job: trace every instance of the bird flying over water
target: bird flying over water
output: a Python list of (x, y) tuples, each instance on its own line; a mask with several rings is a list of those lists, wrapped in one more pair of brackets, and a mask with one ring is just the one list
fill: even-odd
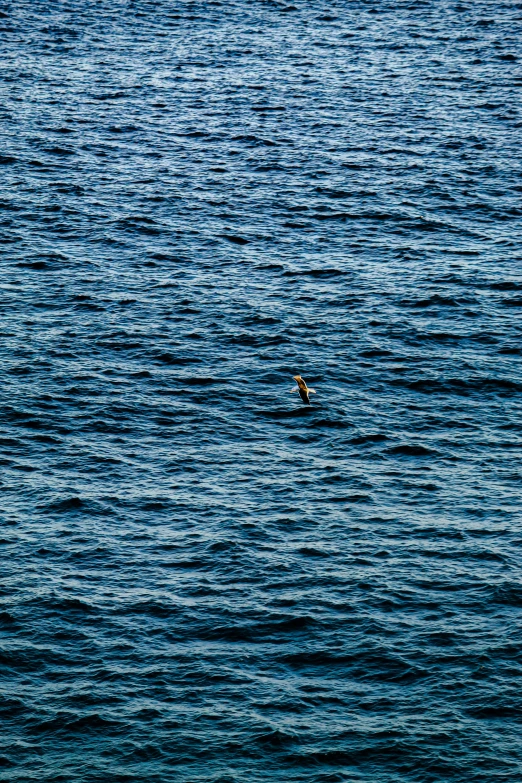
[(297, 382), (297, 386), (290, 391), (299, 391), (300, 396), (305, 404), (310, 405), (309, 394), (312, 393), (316, 393), (314, 389), (307, 387), (306, 383), (300, 375), (294, 376), (293, 375), (293, 379)]

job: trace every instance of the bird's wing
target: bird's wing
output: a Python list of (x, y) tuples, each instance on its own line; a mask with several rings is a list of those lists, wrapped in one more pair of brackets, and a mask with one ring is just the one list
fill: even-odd
[(314, 393), (315, 395), (316, 391), (316, 390), (311, 388), (309, 388), (307, 389), (308, 393)]
[(310, 403), (308, 396), (308, 390), (307, 390), (300, 388), (299, 390), (300, 396), (304, 403), (309, 405)]
[(289, 391), (293, 392), (298, 391), (300, 387), (296, 386), (294, 387)]

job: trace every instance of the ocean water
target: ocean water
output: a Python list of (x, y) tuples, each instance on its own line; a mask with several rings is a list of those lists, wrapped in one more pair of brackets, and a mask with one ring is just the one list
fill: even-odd
[[(522, 3), (509, 1), (317, 0), (153, 0), (23, 0), (1, 4), (0, 117), (1, 295), (1, 691), (0, 780), (12, 783), (509, 783), (522, 780), (521, 491), (522, 176)], [(318, 391), (308, 408), (291, 390), (296, 372)]]

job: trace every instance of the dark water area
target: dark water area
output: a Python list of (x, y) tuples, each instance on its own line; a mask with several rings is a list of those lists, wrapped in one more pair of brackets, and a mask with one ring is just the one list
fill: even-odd
[[(521, 503), (522, 162), (522, 2), (257, 0), (222, 1), (23, 0), (0, 7), (1, 357), (1, 693), (0, 780), (21, 783), (269, 783), (489, 783), (522, 781)], [(290, 389), (298, 372), (318, 391), (308, 408)]]

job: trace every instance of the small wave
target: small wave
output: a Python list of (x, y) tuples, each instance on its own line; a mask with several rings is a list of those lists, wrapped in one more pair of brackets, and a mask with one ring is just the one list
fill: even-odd
[(60, 147), (56, 146), (52, 147), (44, 148), (44, 152), (55, 155), (60, 156), (70, 156), (75, 154), (75, 150), (73, 148), (65, 147)]
[(520, 607), (522, 604), (522, 588), (520, 585), (507, 582), (493, 587), (490, 592), (490, 599), (492, 603), (503, 605)]
[(294, 408), (296, 409), (272, 409), (258, 410), (258, 414), (266, 418), (275, 420), (286, 419), (301, 418), (313, 415), (313, 407), (304, 407)]
[(84, 509), (87, 503), (78, 496), (73, 496), (61, 500), (57, 500), (47, 505), (45, 509), (47, 513), (66, 513), (72, 511), (76, 511)]
[[(350, 429), (354, 426), (349, 422), (342, 419), (330, 418), (326, 418), (325, 417), (314, 419), (311, 423), (311, 427), (314, 429), (328, 429), (341, 430)], [(314, 407), (318, 408), (320, 406), (316, 405)]]
[(327, 552), (313, 547), (300, 547), (298, 550), (299, 554), (308, 557), (312, 557), (327, 558), (331, 555)]
[(470, 299), (461, 299), (457, 300), (456, 298), (445, 297), (438, 294), (435, 294), (426, 299), (401, 301), (400, 304), (415, 308), (426, 308), (438, 306), (447, 307), (458, 307), (462, 304), (467, 304), (474, 301)]
[(371, 433), (367, 434), (362, 434), (355, 437), (350, 440), (350, 443), (354, 445), (362, 445), (368, 443), (380, 443), (388, 440), (388, 436), (382, 433)]
[(269, 748), (277, 748), (284, 747), (297, 741), (298, 741), (298, 736), (287, 731), (283, 731), (279, 729), (270, 729), (265, 732), (258, 734), (254, 736), (254, 741)]
[(360, 352), (359, 355), (364, 358), (377, 358), (394, 355), (388, 349), (375, 348), (373, 349), (368, 349)]
[(265, 138), (246, 134), (248, 135), (241, 135), (233, 137), (231, 141), (242, 141), (250, 143), (251, 146), (264, 146), (273, 147), (277, 146), (277, 142)]
[(13, 615), (6, 611), (0, 611), (0, 624), (8, 627), (12, 626), (16, 624), (16, 620)]
[(118, 730), (123, 727), (121, 723), (112, 719), (106, 718), (98, 713), (94, 713), (85, 715), (78, 715), (77, 713), (59, 712), (54, 718), (38, 723), (34, 723), (27, 729), (34, 734), (70, 734), (111, 733)]
[(238, 235), (222, 234), (220, 236), (228, 241), (233, 244), (239, 245), (241, 246), (249, 244), (250, 240), (249, 240), (244, 237)]
[(326, 498), (327, 502), (332, 503), (364, 503), (371, 502), (372, 500), (371, 496), (367, 494), (361, 493), (356, 493), (352, 494), (339, 496), (330, 496)]
[(191, 386), (208, 386), (218, 384), (226, 384), (228, 380), (222, 379), (217, 379), (212, 377), (196, 376), (192, 376), (190, 377), (184, 377), (179, 379), (181, 383)]
[(406, 443), (398, 445), (387, 450), (388, 454), (393, 454), (407, 456), (434, 456), (438, 454), (438, 452), (434, 450), (418, 444), (408, 444)]
[(522, 282), (516, 281), (510, 280), (512, 281), (493, 282), (489, 284), (489, 288), (493, 290), (508, 291), (515, 291), (522, 290)]
[(251, 106), (251, 110), (257, 112), (282, 112), (286, 111), (286, 107), (282, 106), (258, 105)]
[(127, 93), (122, 91), (117, 91), (110, 93), (92, 93), (87, 97), (89, 97), (96, 101), (109, 101), (116, 100), (129, 97)]
[(397, 385), (402, 385), (413, 390), (425, 393), (438, 393), (467, 395), (477, 393), (494, 393), (502, 396), (513, 394), (522, 390), (522, 383), (508, 379), (482, 377), (467, 379), (450, 378), (442, 380), (426, 379), (420, 379), (412, 381), (396, 380), (391, 382)]
[(196, 357), (182, 356), (175, 356), (169, 352), (162, 352), (160, 353), (153, 354), (153, 358), (157, 361), (166, 364), (171, 365), (182, 366), (198, 363), (202, 360)]
[(323, 268), (305, 269), (284, 271), (283, 276), (288, 277), (310, 277), (319, 279), (324, 278), (326, 279), (345, 276), (347, 272), (337, 268), (327, 267)]

